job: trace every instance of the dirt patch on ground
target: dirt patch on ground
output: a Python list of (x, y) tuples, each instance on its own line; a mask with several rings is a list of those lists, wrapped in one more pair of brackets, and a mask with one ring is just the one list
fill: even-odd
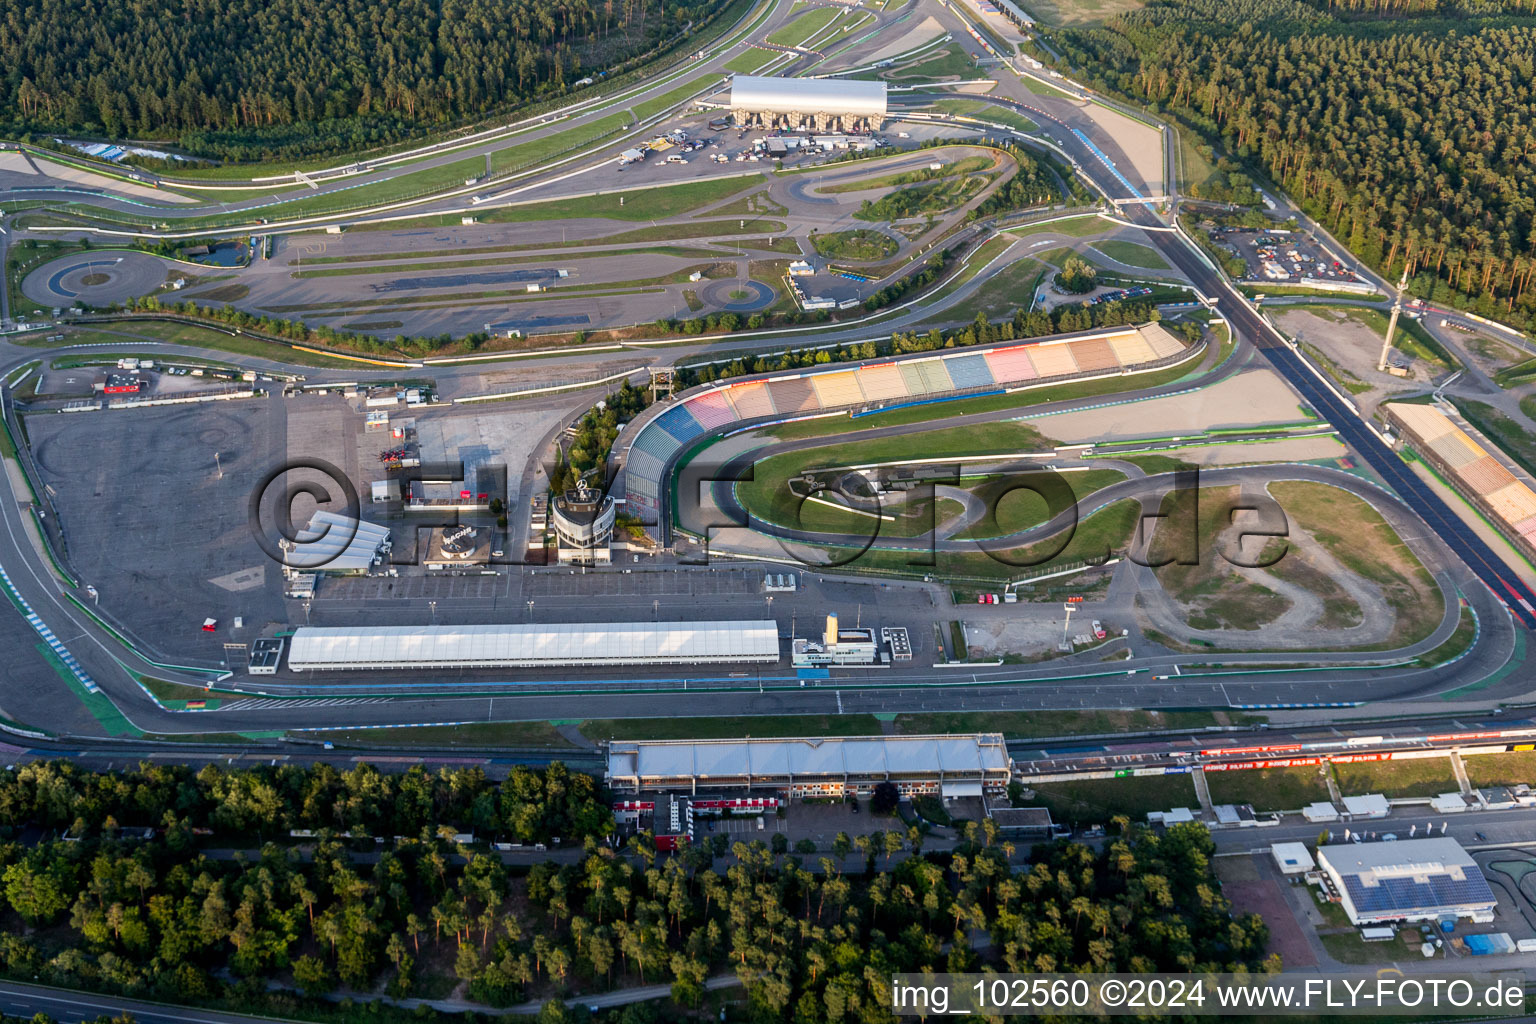
[(1209, 429), (1296, 423), (1304, 419), (1299, 399), (1276, 373), (1266, 368), (1244, 372), (1192, 393), (1061, 414), (1028, 422), (1065, 443), (1195, 433)]
[(1295, 463), (1326, 459), (1335, 459), (1348, 454), (1347, 448), (1333, 436), (1294, 438), (1257, 444), (1232, 444), (1195, 448), (1179, 449), (1174, 453), (1181, 460), (1202, 466), (1221, 466), (1263, 463)]
[(1218, 858), (1218, 874), (1224, 874), (1229, 862), (1242, 860), (1248, 863), (1255, 876), (1253, 880), (1223, 881), (1222, 891), (1232, 903), (1234, 914), (1254, 913), (1263, 919), (1269, 930), (1267, 952), (1279, 954), (1283, 965), (1288, 969), (1317, 966), (1318, 961), (1287, 899), (1283, 883), (1272, 877), (1261, 877), (1251, 858)]
[(1332, 364), (1331, 372), (1347, 389), (1356, 395), (1356, 400), (1369, 409), (1395, 395), (1420, 391), (1434, 379), (1430, 367), (1418, 360), (1413, 361), (1407, 378), (1399, 378), (1376, 369), (1383, 338), (1372, 328), (1350, 317), (1344, 310), (1290, 310), (1273, 314), (1278, 327), (1305, 348), (1310, 347)]
[(1267, 490), (1285, 509), (1293, 524), (1311, 534), (1349, 572), (1377, 587), (1397, 618), (1388, 640), (1395, 644), (1408, 644), (1429, 635), (1443, 618), (1445, 609), (1441, 592), (1420, 560), (1382, 516), (1363, 499), (1325, 484), (1299, 481), (1273, 482)]
[(1013, 617), (1004, 619), (992, 617), (981, 622), (965, 622), (967, 646), (971, 658), (981, 660), (1000, 657), (1011, 654), (1026, 657), (1042, 657), (1052, 653), (1062, 634), (1060, 619), (1053, 628), (1032, 616), (1025, 619)]
[(1231, 487), (1168, 495), (1149, 550), (1152, 561), (1172, 560), (1152, 571), (1161, 591), (1144, 594), (1140, 609), (1158, 631), (1217, 644), (1290, 648), (1356, 647), (1393, 641), (1393, 647), (1423, 639), (1440, 621), (1444, 611), (1432, 578), (1382, 517), (1360, 499), (1327, 485), (1297, 482), (1271, 484), (1270, 492), (1287, 513), (1286, 535), (1274, 537), (1243, 535), (1260, 524), (1251, 512), (1230, 513), (1239, 488)]
[(1460, 346), (1474, 364), (1490, 377), (1508, 367), (1530, 359), (1530, 354), (1517, 346), (1482, 334), (1477, 333), (1460, 336)]

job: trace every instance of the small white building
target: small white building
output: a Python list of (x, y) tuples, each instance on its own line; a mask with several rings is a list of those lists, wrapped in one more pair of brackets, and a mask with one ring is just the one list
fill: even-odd
[(814, 267), (810, 262), (803, 260), (798, 260), (790, 263), (788, 269), (789, 276), (809, 276), (815, 273)]
[(1301, 813), (1306, 821), (1313, 823), (1333, 822), (1339, 820), (1340, 814), (1336, 807), (1330, 802), (1323, 801), (1313, 803), (1303, 808)]
[(1272, 844), (1271, 853), (1281, 873), (1285, 875), (1295, 875), (1304, 874), (1315, 869), (1315, 860), (1302, 842), (1285, 842)]
[(1390, 802), (1382, 794), (1368, 794), (1360, 796), (1347, 796), (1342, 799), (1345, 805), (1345, 813), (1353, 819), (1371, 819), (1388, 817), (1390, 810)]
[(1150, 812), (1147, 816), (1148, 822), (1152, 824), (1161, 824), (1166, 827), (1183, 823), (1190, 823), (1196, 820), (1195, 816), (1189, 808), (1175, 808), (1168, 811), (1160, 811)]
[(1468, 801), (1458, 792), (1439, 794), (1430, 801), (1430, 808), (1437, 814), (1461, 813), (1469, 809)]

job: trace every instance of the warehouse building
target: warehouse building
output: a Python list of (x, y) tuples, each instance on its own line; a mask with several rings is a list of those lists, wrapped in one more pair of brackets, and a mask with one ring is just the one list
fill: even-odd
[(794, 129), (807, 128), (816, 131), (873, 131), (880, 127), (887, 114), (886, 84), (882, 82), (822, 79), (798, 79), (737, 74), (731, 79), (730, 108), (737, 124)]
[(1441, 838), (1327, 846), (1318, 848), (1317, 861), (1340, 896), (1343, 908), (1354, 925), (1365, 925), (1398, 922), (1436, 921), (1447, 918), (1469, 917), (1475, 922), (1492, 922), (1496, 899), (1479, 867), (1455, 839)]
[(284, 553), (283, 559), (287, 571), (319, 572), (340, 575), (364, 575), (389, 552), (391, 545), (391, 531), (386, 527), (324, 510), (316, 510), (307, 525), (293, 540), (279, 539), (278, 544)]
[(880, 782), (892, 782), (903, 795), (940, 795), (947, 798), (1003, 793), (1011, 777), (1011, 764), (1002, 734), (842, 737), (681, 741), (615, 741), (609, 745), (607, 777), (609, 786), (617, 792), (635, 793), (674, 790), (696, 793), (701, 784), (711, 790), (770, 791), (801, 798), (834, 798), (850, 795), (868, 796)]
[(467, 669), (641, 665), (772, 664), (779, 660), (778, 628), (773, 621), (714, 621), (710, 622), (372, 627), (300, 627), (293, 633), (288, 664), (292, 671), (454, 668)]

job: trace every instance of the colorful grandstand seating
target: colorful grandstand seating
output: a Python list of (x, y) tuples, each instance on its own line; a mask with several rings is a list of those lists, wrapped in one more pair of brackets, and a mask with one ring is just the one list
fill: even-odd
[(857, 372), (860, 387), (866, 399), (872, 401), (881, 401), (906, 398), (910, 395), (898, 366), (892, 363), (884, 363), (860, 368)]
[(914, 362), (925, 385), (925, 390), (930, 393), (945, 392), (955, 390), (955, 386), (947, 370), (947, 360), (942, 358), (921, 360)]
[(1482, 458), (1457, 468), (1456, 474), (1474, 493), (1486, 496), (1498, 491), (1515, 482), (1515, 477), (1496, 460), (1486, 455)]
[(1443, 459), (1452, 469), (1458, 469), (1486, 457), (1486, 452), (1458, 430), (1423, 443), (1428, 450)]
[(1119, 368), (1119, 362), (1109, 342), (1101, 337), (1071, 342), (1068, 346), (1080, 371), (1093, 372)]
[(809, 378), (818, 397), (821, 407), (825, 409), (844, 407), (862, 404), (864, 397), (859, 385), (856, 373), (852, 371), (816, 374)]
[(1158, 358), (1166, 358), (1182, 352), (1186, 347), (1184, 343), (1159, 324), (1152, 323), (1137, 328), (1137, 332), (1149, 343)]
[(999, 382), (1017, 382), (1030, 380), (1040, 376), (1030, 358), (1027, 346), (1015, 346), (1009, 348), (992, 350), (985, 355), (988, 365), (995, 380)]
[(737, 416), (723, 389), (706, 392), (688, 401), (687, 408), (704, 428), (711, 429), (736, 420)]
[(770, 381), (767, 386), (774, 405), (780, 413), (788, 413), (818, 410), (819, 405), (812, 386), (803, 376)]
[(1404, 403), (1394, 403), (1390, 406), (1392, 414), (1421, 441), (1427, 443), (1435, 439), (1458, 431), (1458, 427), (1442, 413), (1430, 406)]
[(917, 362), (913, 361), (906, 361), (899, 364), (899, 368), (905, 385), (909, 393), (913, 396), (923, 396), (929, 392)]
[[(735, 422), (853, 407), (869, 401), (884, 402), (961, 392), (1076, 373), (1080, 369), (1098, 369), (1147, 361), (1184, 350), (1181, 342), (1154, 324), (1150, 328), (1069, 342), (1015, 345), (981, 351), (955, 351), (846, 369), (810, 370), (776, 379), (703, 390), (666, 408), (640, 428), (629, 445), (625, 468), (626, 495), (636, 509), (659, 510), (667, 464), (698, 437)], [(1536, 495), (1531, 495), (1532, 517), (1536, 523)]]
[(771, 400), (766, 386), (759, 381), (729, 388), (730, 399), (741, 419), (753, 419), (774, 415), (776, 411)]
[(679, 405), (657, 417), (656, 424), (681, 443), (685, 444), (704, 433), (704, 428), (692, 414), (687, 405)]
[(1513, 480), (1508, 485), (1486, 495), (1486, 499), (1495, 512), (1508, 523), (1514, 524), (1536, 516), (1536, 495), (1529, 487), (1517, 480)]
[(1124, 366), (1131, 366), (1152, 361), (1158, 358), (1151, 345), (1137, 330), (1112, 336), (1107, 340), (1120, 364)]
[(973, 353), (950, 357), (944, 364), (956, 389), (961, 390), (991, 386), (996, 382), (988, 366), (984, 355)]
[(1076, 373), (1078, 368), (1068, 346), (1064, 344), (1041, 344), (1030, 347), (1030, 358), (1041, 377), (1048, 377)]

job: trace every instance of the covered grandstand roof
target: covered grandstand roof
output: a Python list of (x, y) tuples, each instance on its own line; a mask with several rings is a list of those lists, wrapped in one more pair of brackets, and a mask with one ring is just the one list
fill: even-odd
[(317, 510), (305, 528), (299, 532), (285, 556), (287, 565), (298, 570), (329, 572), (359, 572), (367, 570), (390, 534), (389, 528), (323, 510)]
[(793, 738), (683, 741), (616, 741), (610, 744), (608, 770), (610, 781), (632, 787), (675, 786), (698, 780), (785, 779), (909, 776), (953, 776), (1006, 779), (1011, 767), (1002, 734), (958, 735)]
[(704, 622), (372, 627), (301, 627), (293, 633), (288, 664), (294, 671), (408, 668), (508, 668), (553, 666), (638, 665), (775, 662), (779, 659), (778, 629), (773, 621), (708, 621)]
[(823, 113), (883, 118), (887, 111), (886, 86), (885, 82), (823, 79), (801, 79), (737, 74), (732, 78), (730, 104), (733, 109), (777, 113)]

